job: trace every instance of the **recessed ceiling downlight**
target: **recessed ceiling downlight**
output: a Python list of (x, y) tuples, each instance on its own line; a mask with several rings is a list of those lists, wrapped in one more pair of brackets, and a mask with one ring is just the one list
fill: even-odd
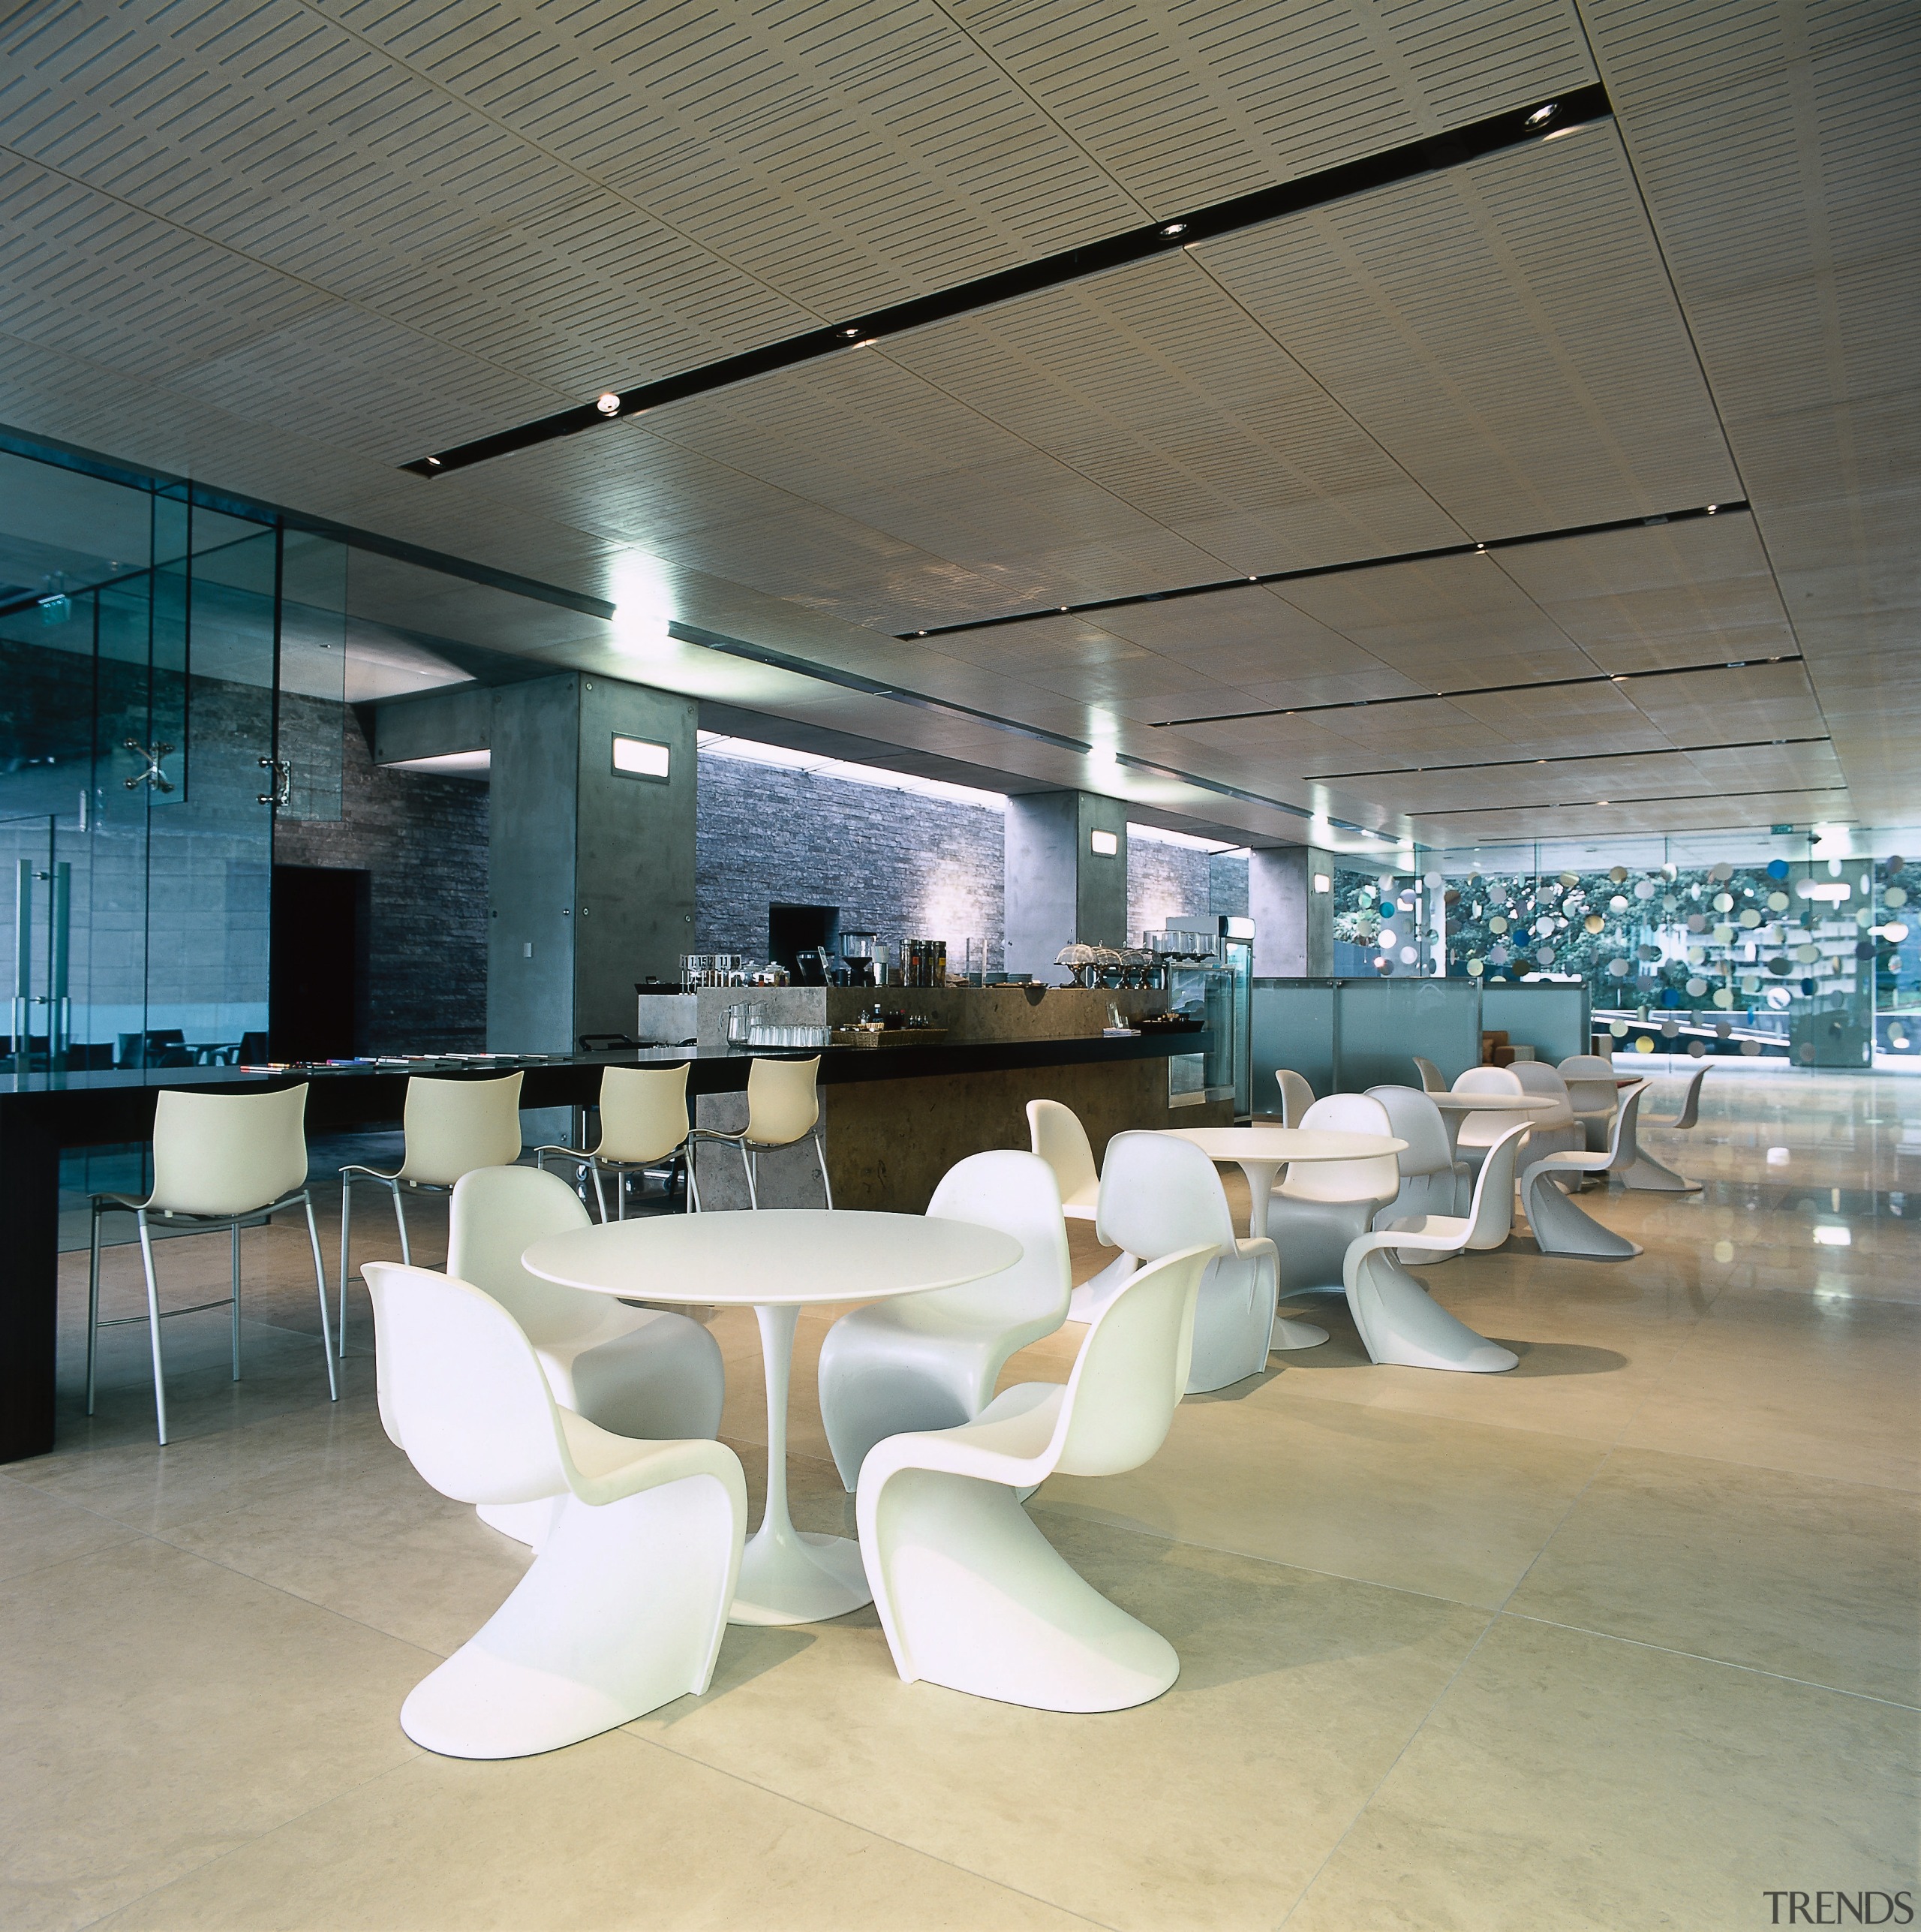
[(1546, 126), (1553, 118), (1558, 110), (1558, 102), (1549, 102), (1537, 108), (1527, 118), (1524, 125), (1532, 129)]
[(621, 399), (618, 393), (607, 392), (601, 394), (596, 399), (596, 408), (603, 415), (611, 417), (618, 414), (621, 406)]

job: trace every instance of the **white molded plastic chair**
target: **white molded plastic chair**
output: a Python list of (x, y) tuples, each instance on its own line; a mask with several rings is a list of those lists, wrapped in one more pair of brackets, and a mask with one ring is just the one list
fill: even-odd
[(1623, 1092), (1607, 1151), (1599, 1153), (1562, 1152), (1530, 1163), (1522, 1174), (1521, 1199), (1538, 1244), (1544, 1253), (1607, 1259), (1628, 1259), (1642, 1253), (1641, 1247), (1593, 1220), (1556, 1183), (1561, 1178), (1576, 1182), (1586, 1175), (1623, 1173), (1638, 1157), (1635, 1138), (1636, 1115), (1648, 1083), (1643, 1082)]
[(602, 1177), (609, 1174), (615, 1179), (617, 1218), (624, 1220), (628, 1178), (669, 1164), (668, 1186), (672, 1188), (671, 1163), (682, 1163), (686, 1176), (687, 1210), (697, 1211), (699, 1202), (687, 1145), (690, 1129), (686, 1094), (690, 1065), (665, 1067), (608, 1067), (603, 1073), (599, 1100), (600, 1136), (594, 1151), (549, 1144), (535, 1149), (535, 1166), (542, 1169), (549, 1154), (561, 1157), (591, 1175), (601, 1221), (608, 1220)]
[(449, 1193), (461, 1176), (476, 1168), (510, 1164), (518, 1160), (523, 1145), (519, 1108), (522, 1076), (517, 1072), (498, 1079), (465, 1081), (414, 1076), (409, 1079), (403, 1108), (404, 1154), (401, 1168), (390, 1173), (358, 1164), (340, 1169), (341, 1189), (338, 1350), (344, 1356), (347, 1296), (350, 1271), (350, 1220), (353, 1187), (356, 1181), (377, 1182), (392, 1193), (404, 1264), (410, 1264), (410, 1248), (402, 1203), (404, 1192)]
[(1553, 1111), (1529, 1115), (1526, 1122), (1530, 1133), (1526, 1150), (1531, 1158), (1557, 1151), (1583, 1151), (1586, 1148), (1585, 1132), (1573, 1113), (1567, 1085), (1556, 1068), (1543, 1061), (1517, 1061), (1508, 1070), (1519, 1082), (1524, 1093), (1533, 1097), (1550, 1099), (1558, 1103)]
[(1396, 1157), (1400, 1187), (1395, 1198), (1373, 1218), (1375, 1227), (1388, 1226), (1397, 1217), (1412, 1214), (1457, 1214), (1464, 1211), (1473, 1188), (1472, 1175), (1467, 1163), (1456, 1159), (1450, 1146), (1445, 1121), (1429, 1097), (1429, 1091), (1385, 1085), (1369, 1088), (1366, 1097), (1378, 1102), (1387, 1115), (1390, 1132), (1408, 1144)]
[(823, 1425), (845, 1488), (854, 1490), (864, 1456), (876, 1442), (901, 1432), (950, 1428), (971, 1420), (988, 1405), (1002, 1367), (1015, 1351), (1060, 1328), (1067, 1312), (1071, 1281), (1067, 1241), (1054, 1173), (1043, 1159), (1014, 1150), (985, 1151), (960, 1161), (942, 1178), (926, 1211), (928, 1216), (1000, 1229), (1021, 1244), (1022, 1259), (1000, 1274), (957, 1287), (895, 1298), (857, 1309), (836, 1320), (822, 1343), (818, 1386)]
[[(1527, 1118), (1511, 1113), (1471, 1113), (1460, 1120), (1454, 1141), (1458, 1157), (1467, 1163), (1471, 1171), (1477, 1171), (1488, 1149), (1520, 1119), (1525, 1125)], [(1525, 1092), (1520, 1078), (1511, 1067), (1477, 1067), (1464, 1070), (1454, 1082), (1453, 1092), (1518, 1094)]]
[(1652, 1127), (1669, 1131), (1686, 1131), (1697, 1124), (1700, 1088), (1710, 1067), (1704, 1064), (1691, 1076), (1679, 1113), (1671, 1119), (1638, 1119), (1635, 1125), (1634, 1158), (1619, 1172), (1624, 1187), (1639, 1190), (1692, 1193), (1700, 1191), (1701, 1184), (1687, 1179), (1640, 1147), (1637, 1134), (1641, 1127)]
[(1446, 1080), (1438, 1066), (1432, 1060), (1414, 1055), (1412, 1058), (1421, 1082), (1421, 1091), (1429, 1094), (1449, 1091)]
[(495, 1759), (534, 1754), (582, 1741), (708, 1685), (735, 1588), (744, 1539), (747, 1500), (741, 1466), (732, 1449), (708, 1440), (639, 1442), (611, 1434), (556, 1404), (533, 1347), (508, 1311), (477, 1286), (422, 1268), (377, 1262), (363, 1268), (375, 1311), (380, 1416), (387, 1433), (431, 1486), (452, 1500), (486, 1506), (560, 1502), (552, 1532), (519, 1584), (478, 1633), (414, 1687), (401, 1706), (401, 1727), (419, 1745), (450, 1756)]
[(1343, 1279), (1349, 1308), (1363, 1344), (1375, 1362), (1478, 1373), (1499, 1373), (1517, 1365), (1515, 1353), (1481, 1336), (1431, 1299), (1419, 1280), (1407, 1272), (1399, 1257), (1424, 1251), (1440, 1258), (1468, 1249), (1483, 1251), (1502, 1246), (1511, 1231), (1515, 1154), (1529, 1127), (1525, 1121), (1511, 1127), (1487, 1152), (1466, 1217), (1412, 1216), (1369, 1233), (1352, 1243), (1344, 1260)]
[[(240, 1380), (241, 1226), (297, 1204), (305, 1208), (315, 1270), (330, 1399), (338, 1399), (327, 1314), (323, 1265), (309, 1192), (303, 1116), (308, 1088), (305, 1083), (276, 1093), (223, 1094), (164, 1090), (157, 1095), (153, 1134), (154, 1184), (146, 1197), (102, 1193), (92, 1196), (86, 1413), (95, 1412), (98, 1335), (102, 1328), (146, 1322), (149, 1326), (158, 1442), (168, 1441), (161, 1321), (219, 1307), (230, 1308), (233, 1380)], [(231, 1231), (231, 1292), (220, 1299), (162, 1311), (158, 1304), (149, 1217), (207, 1231)], [(99, 1314), (101, 1217), (113, 1211), (131, 1211), (137, 1220), (147, 1293), (146, 1314), (101, 1320)]]
[[(630, 1308), (615, 1299), (534, 1277), (521, 1265), (521, 1256), (535, 1241), (591, 1225), (586, 1209), (567, 1184), (552, 1174), (516, 1165), (474, 1169), (455, 1184), (450, 1208), (447, 1274), (479, 1288), (507, 1308), (533, 1345), (558, 1404), (615, 1435), (640, 1439), (714, 1438), (718, 1433), (724, 1398), (724, 1368), (718, 1344), (703, 1326), (679, 1314)], [(482, 1517), (495, 1528), (540, 1548), (554, 1507), (544, 1503), (481, 1507)]]
[(1032, 1708), (1082, 1712), (1125, 1709), (1157, 1697), (1177, 1679), (1180, 1663), (1171, 1645), (1090, 1587), (1068, 1566), (1021, 1507), (1016, 1495), (1055, 1473), (1089, 1476), (1123, 1473), (1149, 1461), (1164, 1441), (1188, 1374), (1199, 1282), (1214, 1250), (1204, 1244), (1167, 1256), (1137, 1273), (1093, 1323), (1067, 1385), (1026, 1383), (1003, 1392), (975, 1422), (939, 1433), (894, 1436), (875, 1446), (861, 1467), (856, 1506), (861, 1552), (882, 1627), (900, 1676)]
[(706, 1127), (693, 1130), (692, 1141), (712, 1140), (735, 1144), (740, 1149), (751, 1206), (758, 1208), (757, 1178), (759, 1154), (794, 1144), (811, 1134), (819, 1165), (826, 1207), (832, 1208), (831, 1190), (822, 1142), (817, 1124), (819, 1116), (817, 1078), (821, 1059), (818, 1055), (804, 1061), (756, 1057), (750, 1065), (746, 1089), (749, 1112), (746, 1127), (734, 1133)]
[(1600, 1152), (1608, 1148), (1620, 1092), (1611, 1061), (1597, 1055), (1571, 1055), (1559, 1063), (1558, 1069), (1568, 1088), (1571, 1107), (1583, 1130), (1588, 1152)]
[[(1048, 1163), (1055, 1175), (1065, 1217), (1093, 1221), (1097, 1216), (1099, 1183), (1091, 1146), (1081, 1121), (1069, 1108), (1054, 1101), (1038, 1099), (1026, 1103), (1033, 1153)], [(1123, 1252), (1089, 1280), (1073, 1287), (1068, 1320), (1087, 1322), (1138, 1265), (1135, 1256)]]
[[(1285, 1297), (1307, 1293), (1341, 1293), (1342, 1261), (1349, 1244), (1368, 1231), (1375, 1217), (1400, 1191), (1401, 1176), (1395, 1155), (1354, 1160), (1294, 1163), (1269, 1203), (1268, 1226), (1278, 1250), (1282, 1294)], [(1314, 1103), (1300, 1123), (1304, 1127), (1390, 1136), (1393, 1123), (1380, 1100), (1366, 1095), (1336, 1094)]]
[(1224, 1387), (1264, 1371), (1272, 1340), (1276, 1300), (1277, 1273), (1274, 1244), (1269, 1238), (1237, 1239), (1222, 1184), (1213, 1163), (1198, 1146), (1168, 1134), (1135, 1130), (1114, 1136), (1108, 1145), (1096, 1228), (1100, 1240), (1139, 1257), (1143, 1267), (1204, 1245), (1215, 1250), (1200, 1282), (1186, 1392), (1198, 1393)]
[(1290, 1069), (1277, 1069), (1276, 1076), (1281, 1097), (1282, 1124), (1289, 1129), (1300, 1127), (1307, 1111), (1315, 1103), (1312, 1087), (1304, 1077)]

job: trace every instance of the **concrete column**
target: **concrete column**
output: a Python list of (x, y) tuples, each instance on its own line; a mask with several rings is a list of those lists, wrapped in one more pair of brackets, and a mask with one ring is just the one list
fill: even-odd
[[(1006, 818), (1006, 965), (1008, 971), (1051, 977), (1056, 954), (1074, 942), (1119, 948), (1126, 942), (1127, 867), (1126, 808), (1123, 802), (1080, 791), (1059, 791), (1009, 796)], [(1112, 852), (1096, 850), (1096, 834), (1113, 843)]]
[[(1253, 973), (1258, 977), (1330, 977), (1333, 970), (1333, 892), (1334, 856), (1312, 848), (1284, 847), (1252, 851), (1249, 864), (1249, 908), (1255, 929)], [(1315, 890), (1316, 877), (1327, 880), (1329, 890)]]

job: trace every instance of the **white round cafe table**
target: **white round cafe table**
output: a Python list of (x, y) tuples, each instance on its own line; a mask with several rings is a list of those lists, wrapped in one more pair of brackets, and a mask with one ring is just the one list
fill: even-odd
[[(1397, 1137), (1330, 1130), (1248, 1127), (1161, 1130), (1195, 1145), (1216, 1163), (1238, 1164), (1246, 1177), (1250, 1192), (1249, 1235), (1255, 1238), (1267, 1238), (1268, 1207), (1276, 1177), (1280, 1169), (1292, 1162), (1334, 1161), (1394, 1156), (1408, 1145)], [(1273, 1333), (1272, 1349), (1284, 1350), (1318, 1347), (1327, 1339), (1327, 1332), (1315, 1324), (1277, 1317)]]
[(871, 1601), (858, 1544), (849, 1539), (799, 1533), (790, 1521), (786, 1479), (787, 1413), (792, 1344), (800, 1308), (813, 1304), (878, 1299), (960, 1285), (1004, 1270), (1021, 1259), (1021, 1244), (999, 1231), (942, 1218), (860, 1211), (765, 1209), (665, 1215), (588, 1227), (533, 1243), (522, 1259), (531, 1273), (577, 1289), (657, 1302), (753, 1307), (762, 1339), (768, 1409), (768, 1468), (764, 1520), (746, 1545), (730, 1621), (756, 1624), (792, 1624), (837, 1617)]
[(1451, 1154), (1458, 1157), (1458, 1134), (1462, 1121), (1472, 1112), (1530, 1114), (1548, 1112), (1565, 1103), (1553, 1096), (1496, 1092), (1450, 1092), (1427, 1094), (1442, 1114), (1448, 1133)]

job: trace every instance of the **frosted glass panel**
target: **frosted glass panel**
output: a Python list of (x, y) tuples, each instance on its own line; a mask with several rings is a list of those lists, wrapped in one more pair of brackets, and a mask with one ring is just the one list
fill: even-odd
[(1589, 1052), (1589, 992), (1585, 984), (1487, 985), (1482, 993), (1481, 1027), (1487, 1031), (1506, 1031), (1511, 1045), (1534, 1046), (1537, 1058), (1554, 1065), (1568, 1057)]
[(1360, 1092), (1375, 1085), (1420, 1085), (1414, 1055), (1433, 1060), (1448, 1079), (1479, 1062), (1480, 998), (1472, 981), (1393, 980), (1343, 981), (1339, 983), (1336, 1010), (1336, 1069), (1341, 1091)]
[(1285, 1067), (1303, 1076), (1318, 1098), (1334, 1090), (1334, 983), (1327, 980), (1256, 979), (1252, 986), (1252, 1112), (1279, 1117), (1281, 1109), (1276, 1070)]

